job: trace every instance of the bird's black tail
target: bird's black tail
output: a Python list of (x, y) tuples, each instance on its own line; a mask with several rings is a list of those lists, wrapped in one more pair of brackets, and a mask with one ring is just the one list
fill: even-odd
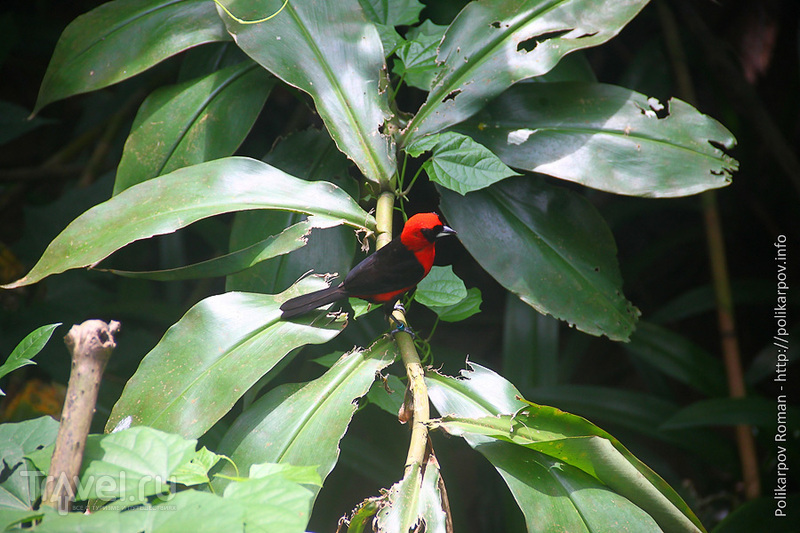
[(331, 287), (314, 292), (298, 296), (283, 303), (280, 308), (282, 311), (282, 318), (287, 319), (307, 313), (322, 306), (344, 298), (347, 294), (342, 284)]

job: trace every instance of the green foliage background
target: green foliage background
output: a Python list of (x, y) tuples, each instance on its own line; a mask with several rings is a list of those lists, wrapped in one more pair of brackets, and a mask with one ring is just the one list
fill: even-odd
[[(561, 165), (542, 164), (533, 149), (507, 154), (486, 131), (553, 126), (553, 117), (508, 113), (520, 99), (572, 96), (580, 102), (589, 98), (579, 80), (592, 78), (639, 92), (642, 117), (658, 112), (645, 98), (652, 96), (665, 103), (679, 91), (670, 64), (662, 12), (650, 4), (613, 41), (582, 53), (595, 74), (579, 61), (563, 60), (564, 78), (522, 95), (512, 89), (440, 138), (403, 138), (410, 154), (434, 153), (403, 204), (414, 212), (439, 209), (459, 232), (462, 244), (444, 242), (439, 255), (482, 299), (481, 312), (461, 321), (436, 323), (436, 315), (420, 305), (412, 306), (412, 325), (424, 334), (435, 328), (431, 362), (451, 376), (463, 368), (465, 355), (505, 376), (529, 400), (583, 416), (606, 429), (676, 489), (710, 531), (745, 531), (755, 517), (769, 518), (769, 493), (775, 481), (773, 350), (775, 279), (774, 243), (778, 233), (798, 242), (798, 165), (788, 146), (797, 146), (797, 6), (780, 2), (760, 7), (739, 5), (703, 6), (700, 15), (680, 2), (667, 4), (676, 12), (700, 111), (724, 123), (739, 143), (732, 155), (742, 163), (732, 186), (718, 190), (749, 400), (728, 402), (699, 197), (639, 199), (601, 191), (616, 188), (614, 168), (626, 167), (632, 176), (681, 176), (702, 167), (704, 158), (675, 158), (657, 138), (642, 139), (640, 164), (572, 159)], [(63, 100), (35, 101), (40, 87), (65, 87), (51, 76), (41, 82), (57, 40), (68, 23), (98, 4), (46, 2), (14, 5), (2, 15), (2, 135), (0, 149), (0, 234), (6, 283), (27, 273), (48, 245), (78, 215), (140, 181), (203, 161), (191, 148), (203, 143), (219, 151), (204, 154), (206, 160), (232, 153), (261, 159), (289, 174), (329, 179), (320, 169), (336, 169), (337, 185), (355, 197), (363, 192), (338, 149), (314, 129), (346, 130), (349, 118), (336, 116), (336, 104), (286, 87), (242, 58), (210, 2), (196, 2), (173, 24), (185, 24), (195, 44), (208, 43), (107, 88)], [(91, 271), (69, 271), (22, 290), (0, 294), (0, 354), (8, 354), (27, 333), (49, 322), (78, 323), (93, 317), (121, 320), (125, 333), (107, 371), (96, 421), (99, 431), (144, 354), (199, 300), (227, 289), (279, 293), (295, 281), (297, 269), (312, 263), (327, 271), (346, 272), (357, 245), (351, 230), (319, 220), (311, 246), (228, 278), (164, 283)], [(551, 205), (546, 222), (562, 229), (572, 224), (596, 230), (585, 244), (619, 251), (599, 267), (625, 295), (611, 305), (624, 317), (632, 301), (643, 313), (629, 344), (587, 335), (539, 313), (505, 290), (526, 294), (527, 288), (512, 284), (514, 262), (492, 251), (494, 238), (507, 250), (520, 240), (502, 241), (483, 208), (534, 197), (531, 182), (538, 187), (537, 205)], [(357, 413), (341, 445), (341, 458), (319, 494), (309, 529), (330, 530), (338, 516), (398, 480), (408, 433), (376, 405), (395, 402), (371, 391), (371, 402)], [(183, 231), (125, 247), (111, 258), (109, 267), (124, 270), (169, 270), (253, 244), (254, 254), (229, 259), (240, 264), (290, 241), (262, 242), (300, 220), (296, 214), (254, 212), (200, 220)], [(450, 495), (457, 531), (522, 531), (525, 520), (495, 471), (457, 439), (437, 439), (435, 445)], [(235, 374), (247, 392), (230, 413), (200, 438), (209, 449), (236, 451), (236, 430), (258, 423), (258, 406), (280, 404), (296, 392), (291, 384), (318, 379), (321, 367), (312, 358), (331, 353), (330, 345), (285, 358), (265, 377)], [(540, 172), (593, 187), (581, 187), (548, 177), (513, 178), (463, 197), (446, 176), (464, 162), (454, 155), (464, 148), (464, 133), (482, 143), (513, 168)], [(759, 34), (753, 10), (780, 29), (766, 72), (753, 84), (722, 69), (715, 53), (748, 68), (747, 54), (734, 55), (719, 42), (745, 47), (743, 35)], [(764, 500), (746, 505), (737, 482), (742, 477), (730, 426), (736, 422), (754, 425)], [(433, 80), (412, 61), (423, 54), (406, 44), (393, 71), (411, 86), (397, 95), (400, 109), (417, 110)], [(53, 341), (25, 372), (17, 371), (5, 391), (34, 376), (65, 384), (68, 371), (63, 348)], [(183, 104), (227, 119), (194, 136), (193, 124), (157, 117), (162, 107), (191, 86), (198, 88)], [(334, 343), (341, 352), (378, 336), (386, 329), (378, 316), (368, 316), (350, 324)], [(592, 110), (619, 105), (613, 86), (596, 102), (563, 110), (575, 123), (557, 117), (562, 128), (592, 125)], [(273, 69), (274, 53), (247, 50), (259, 29), (226, 22), (242, 48), (263, 65)], [(561, 298), (527, 301), (572, 323), (583, 308)], [(379, 183), (393, 161), (367, 155), (357, 165), (369, 181)], [(457, 2), (439, 2), (421, 13), (437, 24), (448, 24), (463, 6)], [(600, 323), (592, 333), (625, 340), (634, 327)], [(502, 165), (463, 181), (476, 188), (505, 176)], [(416, 47), (439, 41), (439, 30), (432, 23), (420, 29)], [(668, 197), (694, 193), (691, 183), (660, 183)], [(179, 127), (187, 127), (183, 143), (163, 151), (157, 137), (174, 138)], [(388, 110), (367, 101), (360, 116), (378, 121)], [(556, 129), (540, 150), (563, 150), (565, 139)], [(134, 62), (144, 57), (134, 35), (118, 46), (131, 51)], [(344, 204), (335, 215), (356, 226), (364, 223)], [(106, 225), (135, 216), (112, 207)], [(230, 167), (211, 165), (208, 176), (235, 174)], [(717, 131), (716, 144), (702, 147), (711, 154), (729, 139)], [(357, 63), (365, 71), (381, 57), (368, 57)], [(203, 104), (207, 92), (219, 91), (224, 97)], [(533, 222), (520, 220), (515, 229), (522, 235)], [(166, 125), (147, 132), (145, 118)], [(479, 451), (490, 459), (503, 443)], [(318, 155), (316, 168), (304, 165), (310, 153)], [(268, 305), (256, 298), (246, 303), (256, 310)], [(33, 121), (21, 121), (35, 106), (40, 109)], [(188, 427), (177, 417), (163, 428)], [(793, 433), (792, 466), (800, 453)], [(291, 331), (278, 334), (290, 350)], [(668, 111), (676, 117), (684, 110), (673, 102)], [(470, 254), (497, 259), (476, 263)], [(351, 155), (363, 148), (339, 146)], [(285, 80), (304, 89), (304, 79)], [(595, 135), (591, 143), (615, 142)], [(238, 97), (224, 99), (226, 87)], [(444, 82), (439, 97), (449, 96)], [(242, 458), (246, 464), (268, 461)]]

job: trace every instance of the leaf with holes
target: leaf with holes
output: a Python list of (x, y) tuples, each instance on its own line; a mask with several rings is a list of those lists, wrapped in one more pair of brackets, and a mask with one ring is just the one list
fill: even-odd
[(599, 3), (594, 0), (529, 0), (520, 2), (505, 0), (489, 0), (469, 3), (450, 25), (439, 48), (438, 61), (443, 64), (440, 75), (436, 78), (426, 101), (408, 125), (399, 144), (406, 145), (421, 137), (461, 122), (479, 110), (490, 100), (518, 81), (547, 73), (567, 54), (573, 51), (602, 44), (613, 37), (647, 4), (647, 0), (629, 0)]
[(672, 197), (689, 195), (728, 185), (739, 164), (722, 151), (720, 147), (731, 148), (736, 144), (732, 134), (718, 122), (679, 100), (673, 99), (664, 106), (654, 99), (624, 88), (596, 83), (564, 82), (520, 84), (506, 91), (479, 113), (456, 127), (457, 131), (467, 134), (496, 154), (505, 163), (513, 167), (542, 173), (613, 193), (649, 197)]

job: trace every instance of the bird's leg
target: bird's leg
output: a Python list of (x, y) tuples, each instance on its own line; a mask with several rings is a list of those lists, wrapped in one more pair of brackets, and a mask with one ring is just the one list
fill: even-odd
[(405, 315), (405, 309), (401, 301), (399, 299), (387, 313), (390, 323), (394, 324), (394, 328), (389, 332), (393, 339), (397, 333), (402, 332), (408, 333), (412, 338), (416, 339), (416, 333), (406, 323), (402, 322), (395, 317), (393, 313), (394, 311), (398, 311)]

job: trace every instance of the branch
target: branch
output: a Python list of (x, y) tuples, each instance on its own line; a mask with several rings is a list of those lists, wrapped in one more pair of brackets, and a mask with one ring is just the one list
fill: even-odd
[[(412, 338), (408, 331), (408, 326), (404, 313), (396, 309), (392, 314), (395, 320), (405, 326), (404, 331), (395, 333), (395, 340), (399, 349), (409, 382), (408, 387), (411, 394), (411, 437), (405, 467), (407, 473), (412, 465), (417, 464), (422, 472), (424, 466), (428, 439), (428, 429), (426, 424), (430, 417), (430, 412), (427, 389), (424, 379), (424, 370)], [(391, 241), (392, 229), (392, 217), (395, 194), (391, 192), (384, 192), (379, 196), (376, 210), (377, 232), (377, 249)]]
[(72, 365), (66, 397), (43, 499), (43, 503), (55, 508), (60, 512), (68, 512), (74, 499), (85, 446), (95, 408), (99, 388), (103, 371), (115, 346), (114, 335), (120, 330), (120, 322), (112, 321), (108, 324), (99, 320), (89, 320), (80, 325), (74, 325), (65, 338), (65, 342), (72, 355)]

